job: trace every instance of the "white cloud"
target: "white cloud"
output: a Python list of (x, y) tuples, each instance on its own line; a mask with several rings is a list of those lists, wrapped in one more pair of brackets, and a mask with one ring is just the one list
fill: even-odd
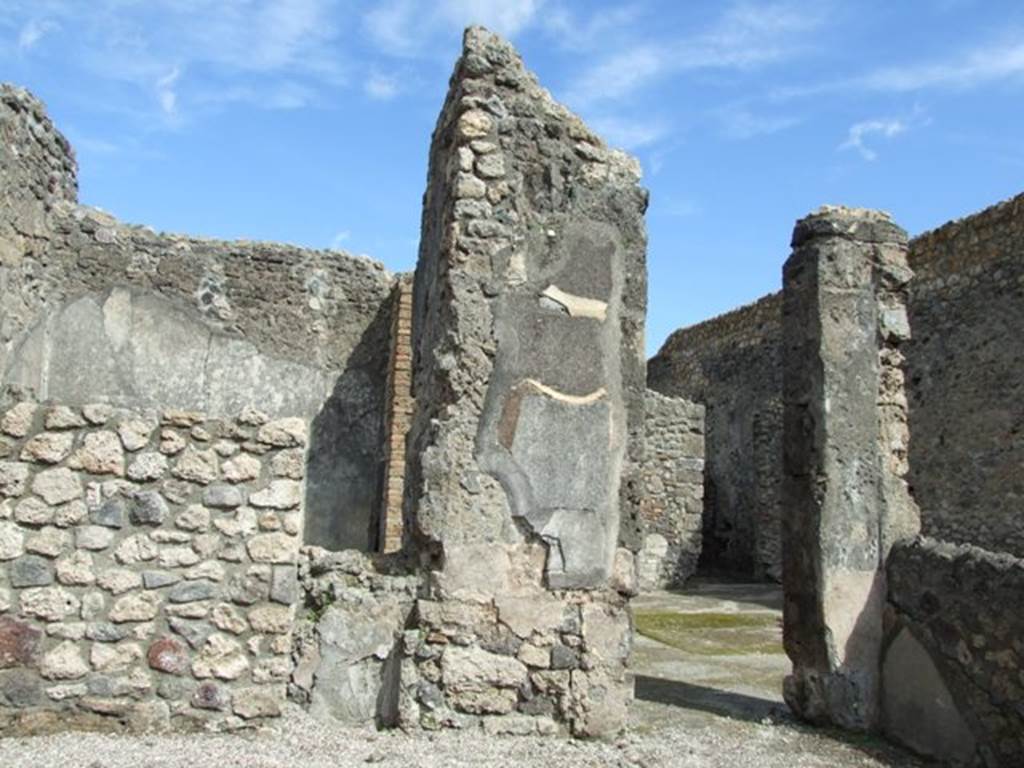
[(734, 140), (746, 140), (760, 136), (774, 134), (800, 124), (801, 118), (789, 116), (756, 114), (745, 108), (735, 107), (720, 109), (716, 114), (721, 121), (725, 137)]
[(875, 119), (856, 123), (849, 128), (847, 139), (837, 148), (841, 151), (854, 148), (866, 161), (873, 161), (877, 159), (877, 153), (865, 144), (865, 138), (872, 136), (891, 138), (905, 132), (908, 126), (904, 121), (897, 119)]
[(156, 87), (157, 95), (161, 108), (165, 115), (172, 117), (176, 115), (177, 111), (177, 96), (174, 87), (180, 77), (181, 71), (179, 67), (175, 67), (169, 72), (157, 80)]
[(611, 145), (629, 150), (634, 150), (652, 144), (665, 136), (669, 131), (668, 125), (663, 121), (657, 119), (644, 121), (613, 116), (594, 117), (589, 122), (591, 127)]
[(904, 92), (936, 87), (970, 88), (994, 81), (1024, 75), (1024, 43), (1014, 42), (1007, 45), (997, 45), (981, 47), (951, 61), (879, 69), (860, 80), (865, 88), (876, 90)]
[[(51, 29), (74, 30), (60, 56), (79, 71), (103, 80), (135, 86), (150, 106), (136, 108), (140, 118), (157, 111), (163, 118), (183, 116), (192, 107), (240, 100), (245, 93), (248, 102), (278, 109), (309, 101), (311, 92), (335, 88), (346, 82), (347, 70), (337, 43), (336, 12), (340, 0), (98, 0), (4, 0), (10, 4), (12, 18), (27, 18), (18, 38), (21, 49), (31, 48)], [(187, 82), (178, 78), (188, 71)]]
[(17, 44), (19, 51), (25, 52), (33, 48), (45, 35), (54, 30), (58, 29), (58, 25), (52, 21), (44, 19), (31, 19), (22, 27), (19, 33)]
[(343, 244), (351, 238), (351, 232), (348, 230), (341, 230), (332, 239), (329, 249), (332, 250), (343, 250)]
[(684, 72), (711, 69), (743, 70), (791, 57), (802, 51), (801, 35), (818, 27), (825, 21), (824, 6), (813, 8), (788, 2), (763, 5), (733, 4), (706, 29), (683, 39), (657, 43), (643, 43), (613, 54), (584, 72), (569, 87), (569, 101), (581, 105), (620, 98), (663, 77)]
[(374, 45), (386, 55), (407, 57), (421, 55), (438, 36), (455, 33), (470, 25), (479, 24), (505, 36), (514, 36), (536, 22), (545, 0), (409, 0), (385, 0), (377, 4), (363, 16), (363, 25)]
[(374, 72), (368, 77), (364, 83), (364, 90), (368, 96), (376, 100), (385, 101), (392, 99), (399, 93), (399, 82), (397, 77), (393, 75), (385, 75), (378, 72)]

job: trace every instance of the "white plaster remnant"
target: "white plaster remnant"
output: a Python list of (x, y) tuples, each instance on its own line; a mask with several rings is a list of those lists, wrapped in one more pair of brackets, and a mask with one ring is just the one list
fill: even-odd
[(575, 295), (564, 291), (554, 285), (549, 285), (540, 295), (563, 305), (571, 317), (580, 317), (591, 318), (604, 321), (607, 313), (607, 303), (599, 300)]
[(587, 405), (604, 398), (607, 394), (607, 390), (603, 387), (585, 395), (573, 395), (561, 392), (533, 379), (527, 378), (523, 382), (532, 387), (539, 392), (555, 400), (575, 405)]

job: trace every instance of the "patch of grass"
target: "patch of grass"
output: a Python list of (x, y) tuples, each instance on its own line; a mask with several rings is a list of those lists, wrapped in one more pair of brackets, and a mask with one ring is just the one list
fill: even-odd
[(683, 613), (651, 611), (635, 613), (636, 631), (654, 640), (690, 653), (704, 655), (777, 654), (783, 652), (777, 617), (769, 614), (761, 615), (704, 612)]

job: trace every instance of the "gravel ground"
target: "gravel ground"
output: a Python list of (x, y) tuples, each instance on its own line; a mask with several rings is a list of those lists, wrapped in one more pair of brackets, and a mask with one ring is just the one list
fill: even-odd
[(740, 721), (718, 717), (701, 726), (689, 721), (631, 734), (613, 742), (585, 742), (554, 738), (520, 737), (490, 737), (478, 732), (452, 732), (413, 735), (340, 727), (314, 720), (295, 708), (273, 727), (248, 735), (197, 735), (131, 736), (79, 733), (43, 737), (0, 739), (0, 766), (15, 768), (261, 768), (338, 768), (371, 764), (384, 768), (488, 766), (515, 766), (519, 768), (577, 766), (716, 768), (881, 768), (924, 765), (873, 743), (847, 743), (785, 723)]

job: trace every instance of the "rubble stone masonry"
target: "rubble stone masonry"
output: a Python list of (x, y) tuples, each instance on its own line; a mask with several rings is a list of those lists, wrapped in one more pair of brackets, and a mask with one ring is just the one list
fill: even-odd
[(137, 729), (211, 726), (230, 728), (278, 715), (291, 671), (292, 627), (297, 602), (296, 557), (303, 528), (302, 505), (308, 422), (296, 417), (273, 420), (251, 408), (232, 419), (212, 419), (192, 410), (138, 411), (97, 404), (81, 407), (21, 400), (2, 411), (0, 423), (0, 733), (123, 724)]

